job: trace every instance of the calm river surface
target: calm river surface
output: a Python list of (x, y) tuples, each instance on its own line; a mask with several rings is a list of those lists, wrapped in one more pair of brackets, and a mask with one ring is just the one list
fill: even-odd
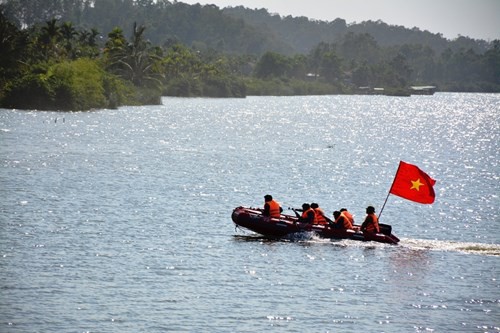
[[(249, 97), (245, 99), (189, 99), (163, 98), (163, 105), (70, 113), (0, 110), (0, 332), (500, 332), (500, 136), (500, 94), (450, 94), (440, 93), (433, 96), (392, 97), (371, 96)], [(263, 206), (263, 195), (270, 193), (285, 207), (298, 207), (304, 202), (317, 202), (329, 213), (341, 207), (349, 208), (360, 223), (369, 204), (381, 210), (400, 160), (415, 164), (436, 179), (436, 202), (425, 206), (390, 195), (381, 218), (402, 240), (399, 246), (309, 238), (298, 241), (269, 241), (234, 227), (230, 217), (234, 206)]]

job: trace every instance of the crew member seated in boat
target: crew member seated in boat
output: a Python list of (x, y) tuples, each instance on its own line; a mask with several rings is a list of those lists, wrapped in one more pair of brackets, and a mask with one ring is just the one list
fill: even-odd
[(311, 224), (315, 224), (315, 213), (314, 211), (308, 203), (304, 203), (302, 206), (302, 212), (301, 216), (297, 211), (298, 210), (293, 210), (298, 218), (298, 222), (306, 223)]
[(333, 212), (334, 220), (333, 224), (335, 228), (342, 229), (354, 229), (352, 224), (349, 218), (347, 217), (339, 211), (335, 211)]
[(345, 208), (341, 208), (340, 211), (340, 213), (344, 215), (347, 219), (348, 218), (352, 225), (354, 225), (354, 219), (352, 214)]
[(375, 208), (372, 206), (368, 206), (366, 209), (366, 213), (367, 215), (362, 225), (361, 226), (361, 231), (373, 233), (379, 233), (380, 231), (377, 214), (376, 216), (375, 212)]
[(315, 214), (315, 223), (318, 224), (325, 225), (332, 221), (325, 215), (325, 214), (323, 210), (321, 209), (317, 203), (311, 203), (310, 207), (314, 210)]
[(264, 216), (268, 216), (274, 218), (280, 218), (280, 215), (283, 210), (279, 203), (275, 201), (271, 195), (268, 194), (264, 196), (265, 201), (263, 214)]

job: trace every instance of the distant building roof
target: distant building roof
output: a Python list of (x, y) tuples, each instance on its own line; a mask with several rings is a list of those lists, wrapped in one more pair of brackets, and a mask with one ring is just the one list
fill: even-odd
[(414, 90), (427, 90), (436, 89), (436, 86), (411, 86), (410, 88)]

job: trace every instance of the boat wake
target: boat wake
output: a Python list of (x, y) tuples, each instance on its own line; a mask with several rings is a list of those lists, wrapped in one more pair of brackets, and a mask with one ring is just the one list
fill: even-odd
[[(444, 252), (459, 252), (468, 254), (500, 256), (500, 244), (492, 244), (435, 240), (414, 239), (402, 238), (399, 243), (395, 248), (400, 247), (411, 250), (443, 251)], [(284, 238), (272, 238), (256, 235), (257, 234), (243, 236), (239, 235), (235, 235), (236, 239), (244, 241), (275, 242), (295, 242), (317, 244), (325, 244), (332, 245), (336, 247), (351, 247), (374, 248), (388, 247), (393, 249), (394, 245), (374, 242), (363, 242), (346, 239), (335, 240), (322, 238), (310, 232), (293, 233)]]
[(475, 243), (469, 242), (460, 242), (437, 240), (409, 239), (402, 238), (399, 245), (413, 250), (449, 251), (458, 252), (473, 254), (489, 255), (496, 256), (500, 256), (500, 245), (496, 244)]
[(494, 244), (477, 243), (467, 242), (460, 242), (440, 240), (409, 239), (405, 238), (401, 239), (397, 246), (374, 242), (362, 242), (344, 239), (345, 240), (328, 240), (314, 237), (308, 240), (309, 242), (320, 243), (330, 242), (332, 245), (340, 247), (352, 247), (375, 248), (380, 248), (384, 247), (391, 248), (395, 248), (402, 247), (409, 250), (418, 250), (452, 252), (459, 252), (468, 254), (500, 256), (500, 244)]

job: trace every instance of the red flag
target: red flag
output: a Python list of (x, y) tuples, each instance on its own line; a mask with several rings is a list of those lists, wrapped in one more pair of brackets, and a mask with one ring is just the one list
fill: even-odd
[(417, 166), (400, 161), (399, 167), (389, 193), (393, 194), (409, 200), (424, 204), (430, 204), (434, 202), (435, 194), (433, 187), (436, 181), (429, 176), (417, 167)]

